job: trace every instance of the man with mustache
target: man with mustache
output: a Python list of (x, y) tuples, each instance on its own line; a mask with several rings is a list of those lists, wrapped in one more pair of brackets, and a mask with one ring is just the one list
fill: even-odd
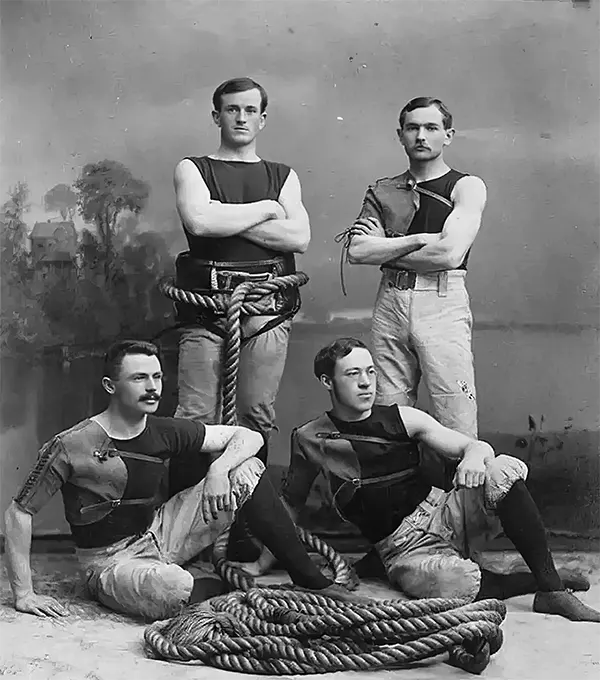
[[(567, 570), (557, 571), (550, 552), (542, 519), (525, 483), (528, 470), (524, 462), (507, 455), (496, 455), (490, 445), (443, 426), (423, 411), (401, 405), (375, 405), (377, 374), (372, 355), (362, 342), (353, 338), (340, 338), (320, 350), (314, 360), (314, 374), (330, 394), (332, 410), (293, 430), (290, 466), (281, 493), (294, 518), (300, 514), (315, 478), (322, 472), (330, 486), (334, 507), (343, 519), (355, 525), (374, 548), (382, 564), (382, 571), (392, 585), (414, 598), (439, 597), (458, 597), (470, 599), (505, 598), (535, 592), (533, 608), (536, 612), (558, 615), (576, 621), (600, 622), (600, 613), (582, 603), (569, 590), (588, 590), (589, 582), (580, 573)], [(504, 531), (531, 570), (505, 574), (490, 571), (479, 563), (486, 543)], [(441, 456), (458, 463), (452, 489), (448, 493), (432, 485), (420, 459), (419, 445), (429, 446)], [(244, 567), (254, 575), (266, 572), (274, 559), (266, 549), (256, 563)], [(365, 562), (356, 568), (364, 576)]]
[(451, 144), (454, 134), (452, 115), (441, 100), (430, 97), (419, 97), (410, 101), (400, 112), (397, 134), (409, 161), (409, 169), (398, 176), (380, 179), (367, 189), (358, 219), (346, 233), (349, 237), (348, 258), (351, 263), (379, 266), (383, 273), (372, 317), (372, 348), (378, 372), (377, 403), (415, 406), (419, 382), (423, 380), (429, 395), (432, 414), (441, 424), (477, 439), (477, 408), (472, 347), (472, 318), (465, 280), (470, 249), (479, 230), (486, 201), (486, 186), (480, 178), (449, 168), (444, 159), (444, 150)]
[[(30, 564), (32, 518), (59, 489), (90, 596), (117, 612), (153, 619), (172, 617), (186, 603), (197, 602), (224, 591), (223, 583), (214, 579), (196, 579), (180, 566), (213, 544), (218, 535), (239, 516), (248, 524), (253, 534), (273, 551), (298, 586), (351, 600), (354, 596), (330, 582), (312, 562), (298, 537), (294, 525), (270, 483), (257, 454), (264, 442), (261, 434), (238, 426), (212, 426), (186, 419), (155, 417), (161, 395), (163, 375), (156, 345), (147, 342), (123, 341), (107, 349), (102, 386), (109, 396), (108, 409), (55, 436), (42, 447), (38, 459), (6, 513), (6, 547), (9, 574), (16, 610), (42, 616), (59, 617), (69, 613), (55, 598), (34, 593)], [(196, 456), (202, 469), (202, 481), (167, 500), (166, 484), (167, 464), (172, 458)]]

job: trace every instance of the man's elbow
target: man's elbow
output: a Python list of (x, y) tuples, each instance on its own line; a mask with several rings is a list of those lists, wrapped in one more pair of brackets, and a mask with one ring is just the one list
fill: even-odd
[(445, 252), (442, 257), (442, 263), (445, 269), (457, 269), (463, 262), (466, 254), (464, 249), (448, 248)]
[(361, 246), (360, 239), (354, 236), (348, 248), (347, 253), (347, 261), (351, 264), (365, 264), (365, 254)]

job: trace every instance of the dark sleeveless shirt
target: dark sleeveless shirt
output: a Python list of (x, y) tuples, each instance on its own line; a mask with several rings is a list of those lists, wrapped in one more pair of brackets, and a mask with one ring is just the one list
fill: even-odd
[[(419, 452), (417, 442), (409, 437), (396, 405), (386, 406), (374, 405), (370, 417), (364, 420), (352, 422), (343, 421), (328, 413), (329, 417), (340, 432), (348, 434), (357, 434), (385, 438), (393, 441), (389, 444), (378, 444), (355, 441), (350, 442), (357, 455), (361, 472), (361, 478), (365, 479), (387, 475), (417, 466), (419, 462)], [(391, 534), (405, 517), (412, 513), (427, 496), (432, 486), (417, 472), (416, 476), (403, 480), (380, 483), (361, 487), (341, 510), (346, 519), (356, 525), (368, 540), (374, 543)], [(394, 444), (414, 444), (414, 450), (400, 449)], [(344, 495), (340, 492), (338, 499)]]
[[(407, 235), (421, 233), (440, 233), (447, 218), (453, 209), (438, 200), (423, 194), (419, 194), (420, 206), (413, 218), (412, 222), (407, 232)], [(419, 187), (426, 189), (451, 200), (452, 192), (458, 180), (468, 175), (455, 170), (451, 169), (441, 177), (432, 180), (416, 183)], [(459, 268), (457, 269), (466, 269), (470, 248)]]
[[(215, 160), (203, 155), (203, 157), (188, 157), (197, 167), (210, 193), (211, 200), (232, 204), (250, 203), (268, 199), (277, 201), (282, 188), (290, 173), (290, 168), (284, 164), (268, 161), (251, 162)], [(224, 262), (254, 261), (268, 259), (283, 255), (286, 259), (290, 259), (293, 267), (294, 257), (292, 253), (285, 253), (264, 247), (237, 235), (220, 238), (208, 238), (195, 235), (185, 230), (191, 255), (200, 259)]]

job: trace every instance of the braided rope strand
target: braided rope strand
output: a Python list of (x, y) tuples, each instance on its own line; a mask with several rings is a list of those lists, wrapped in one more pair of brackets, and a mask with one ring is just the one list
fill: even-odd
[[(330, 597), (273, 587), (253, 589), (245, 593), (236, 592), (214, 598), (207, 602), (187, 607), (177, 618), (152, 624), (145, 631), (145, 642), (153, 656), (176, 662), (199, 661), (210, 666), (243, 673), (287, 675), (398, 668), (450, 652), (449, 663), (472, 673), (481, 673), (502, 644), (501, 624), (506, 613), (504, 604), (496, 600), (487, 600), (470, 605), (461, 600), (420, 600), (409, 602), (392, 600), (362, 604), (343, 602)], [(385, 617), (394, 630), (383, 643), (361, 633), (365, 624), (374, 618)], [(296, 621), (284, 622), (285, 608), (296, 617)], [(422, 615), (416, 619), (404, 618), (406, 613)], [(396, 612), (396, 618), (390, 619), (392, 611)]]

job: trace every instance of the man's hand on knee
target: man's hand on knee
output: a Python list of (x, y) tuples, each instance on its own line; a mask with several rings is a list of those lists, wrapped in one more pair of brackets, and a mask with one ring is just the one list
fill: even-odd
[(218, 518), (218, 512), (235, 512), (237, 508), (237, 502), (235, 496), (232, 491), (228, 473), (217, 473), (209, 471), (205, 478), (201, 502), (203, 519), (207, 523)]
[(476, 488), (481, 486), (485, 483), (486, 469), (486, 464), (485, 460), (481, 455), (475, 454), (471, 455), (467, 454), (460, 462), (457, 467), (453, 482), (454, 486), (461, 488)]
[(56, 618), (66, 616), (70, 613), (65, 608), (65, 607), (52, 597), (33, 593), (29, 593), (23, 596), (15, 597), (15, 609), (20, 612), (33, 614), (39, 616)]

